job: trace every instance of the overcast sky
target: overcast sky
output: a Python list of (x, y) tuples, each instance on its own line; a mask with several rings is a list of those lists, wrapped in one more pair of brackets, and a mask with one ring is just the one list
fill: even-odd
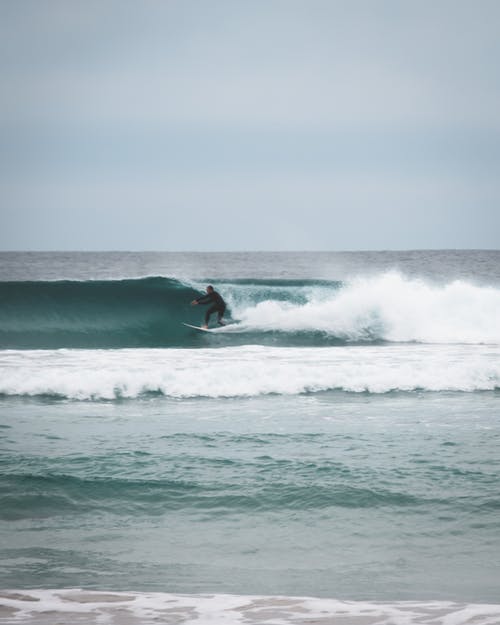
[(496, 0), (162, 0), (135, 0), (0, 0), (0, 250), (331, 250), (500, 247), (500, 3)]

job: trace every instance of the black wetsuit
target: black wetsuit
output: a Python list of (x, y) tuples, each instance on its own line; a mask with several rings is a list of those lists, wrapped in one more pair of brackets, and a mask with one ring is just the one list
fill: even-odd
[(215, 312), (217, 312), (217, 320), (220, 325), (224, 325), (221, 320), (223, 316), (226, 309), (226, 304), (220, 294), (215, 291), (213, 291), (195, 300), (198, 304), (212, 304), (207, 310), (205, 314), (205, 324), (208, 325), (209, 319), (211, 315)]

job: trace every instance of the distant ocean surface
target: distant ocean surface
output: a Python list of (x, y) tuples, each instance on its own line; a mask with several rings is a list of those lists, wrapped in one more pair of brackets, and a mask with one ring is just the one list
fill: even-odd
[[(327, 253), (0, 253), (0, 589), (0, 623), (111, 623), (119, 625), (170, 623), (374, 625), (378, 624), (499, 625), (500, 614), (500, 250)], [(205, 334), (182, 324), (201, 324), (205, 307), (189, 305), (211, 282), (228, 303), (227, 326)]]

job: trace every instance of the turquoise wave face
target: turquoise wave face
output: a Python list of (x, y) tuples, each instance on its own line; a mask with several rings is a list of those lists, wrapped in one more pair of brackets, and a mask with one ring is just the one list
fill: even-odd
[(181, 320), (194, 319), (189, 308), (189, 301), (196, 296), (196, 292), (177, 281), (161, 278), (150, 278), (137, 280), (105, 281), (8, 282), (0, 284), (0, 291), (3, 303), (0, 314), (0, 348), (45, 348), (78, 347), (93, 348), (106, 347), (167, 345), (180, 339)]
[[(187, 284), (178, 280), (160, 277), (102, 281), (32, 281), (0, 283), (0, 349), (108, 348), (129, 347), (213, 347), (242, 344), (254, 341), (266, 344), (280, 344), (305, 345), (325, 342), (324, 333), (313, 329), (303, 332), (281, 332), (277, 329), (246, 329), (242, 333), (220, 334), (207, 336), (185, 327), (183, 323), (202, 325), (205, 311), (205, 306), (192, 307), (189, 302), (204, 293), (204, 285)], [(333, 293), (341, 283), (317, 281), (241, 280), (217, 285), (229, 306), (226, 318), (231, 322), (231, 310), (236, 313), (269, 301), (299, 307), (307, 303), (309, 292), (313, 289)], [(336, 344), (343, 341), (332, 336), (328, 340), (328, 344)]]

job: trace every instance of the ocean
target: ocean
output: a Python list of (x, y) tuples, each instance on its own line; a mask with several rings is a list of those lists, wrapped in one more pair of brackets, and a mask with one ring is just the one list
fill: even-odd
[[(0, 261), (0, 624), (170, 624), (499, 625), (500, 613), (500, 251), (437, 251), (288, 253), (76, 253), (3, 252)], [(182, 325), (202, 323), (204, 307), (189, 305), (211, 283), (228, 303), (227, 325), (207, 334)]]

